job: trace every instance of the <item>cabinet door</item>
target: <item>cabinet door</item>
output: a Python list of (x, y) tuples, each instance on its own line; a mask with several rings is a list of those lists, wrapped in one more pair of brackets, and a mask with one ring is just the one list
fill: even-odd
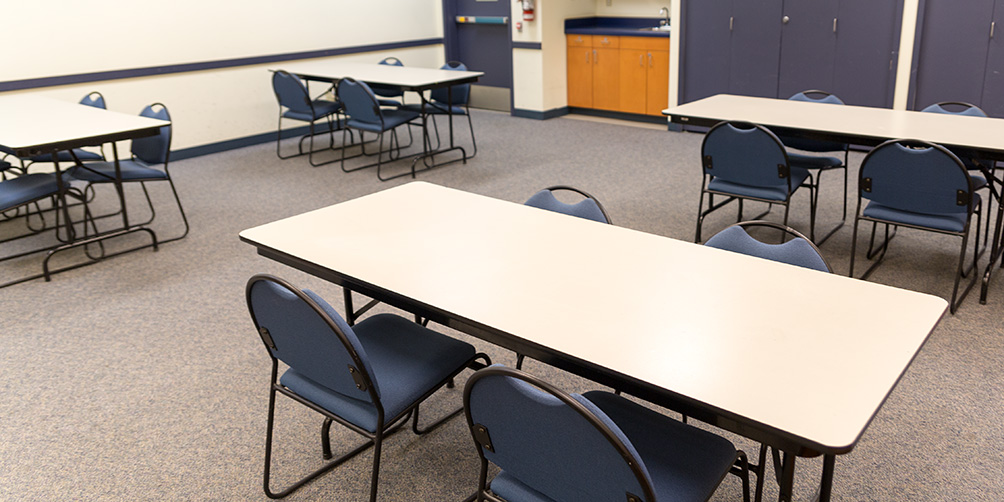
[(778, 97), (785, 100), (792, 95), (805, 90), (816, 89), (838, 94), (833, 90), (834, 63), (836, 47), (836, 33), (835, 20), (838, 16), (838, 2), (831, 0), (789, 0), (784, 3), (782, 23), (778, 86)]
[(717, 94), (729, 92), (729, 85), (731, 42), (730, 19), (732, 15), (732, 0), (688, 0), (681, 4), (683, 22), (678, 23), (674, 20), (674, 35), (681, 33), (680, 91), (681, 104)]
[(669, 66), (669, 51), (649, 51), (647, 55), (648, 70), (647, 74), (646, 91), (646, 109), (644, 113), (650, 115), (661, 116), (664, 109), (668, 108)]
[(990, 41), (986, 65), (985, 77), (981, 107), (988, 115), (993, 117), (1004, 118), (1004, 0), (997, 0), (993, 18), (993, 35)]
[(647, 75), (647, 56), (649, 52), (641, 49), (627, 49), (621, 48), (620, 53), (619, 80), (620, 92), (619, 111), (640, 114), (646, 113), (646, 103), (647, 93), (646, 89)]
[(896, 72), (903, 11), (903, 1), (879, 2), (872, 0), (840, 0), (836, 37), (836, 54), (834, 62), (833, 85), (831, 92), (837, 95), (847, 104), (853, 105), (891, 108), (893, 104)]
[(570, 46), (567, 49), (567, 78), (568, 106), (573, 107), (591, 108), (593, 104), (593, 78), (592, 47)]
[(616, 111), (619, 107), (620, 100), (619, 87), (619, 70), (620, 66), (619, 49), (607, 49), (595, 46), (592, 53), (593, 59), (593, 108)]
[(927, 0), (918, 36), (919, 44), (918, 58), (913, 62), (917, 73), (911, 108), (918, 110), (936, 102), (947, 101), (964, 101), (981, 106), (988, 49), (990, 22), (994, 12), (994, 0)]
[(778, 97), (778, 80), (782, 8), (782, 0), (734, 0), (730, 58), (729, 92), (735, 94), (774, 98)]

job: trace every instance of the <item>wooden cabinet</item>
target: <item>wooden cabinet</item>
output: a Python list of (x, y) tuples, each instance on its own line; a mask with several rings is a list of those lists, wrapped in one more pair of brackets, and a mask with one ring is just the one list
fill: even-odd
[(661, 116), (661, 112), (668, 104), (669, 42), (666, 37), (627, 37), (568, 34), (567, 42), (568, 102), (569, 107), (589, 108), (629, 113)]

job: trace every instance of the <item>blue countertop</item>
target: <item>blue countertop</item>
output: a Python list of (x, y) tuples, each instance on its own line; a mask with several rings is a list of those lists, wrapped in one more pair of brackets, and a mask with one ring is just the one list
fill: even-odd
[(565, 34), (573, 34), (623, 36), (661, 37), (669, 38), (671, 32), (667, 30), (652, 30), (651, 28), (659, 26), (661, 18), (588, 17), (589, 18), (574, 18), (565, 20)]

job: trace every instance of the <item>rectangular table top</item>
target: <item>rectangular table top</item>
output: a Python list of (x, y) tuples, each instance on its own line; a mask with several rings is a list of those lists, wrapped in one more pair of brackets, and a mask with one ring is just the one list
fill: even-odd
[(939, 297), (796, 267), (420, 182), (415, 182), (243, 231), (239, 236), (266, 256), (309, 265), (303, 269), (320, 276), (347, 278), (392, 292), (509, 339), (537, 343), (558, 357), (586, 361), (628, 379), (636, 379), (739, 423), (734, 430), (769, 429), (820, 453), (844, 453), (852, 448), (946, 310), (947, 302)]
[(889, 139), (911, 139), (922, 140), (960, 149), (979, 151), (986, 158), (1004, 160), (1004, 119), (932, 113), (859, 106), (839, 105), (756, 97), (720, 94), (663, 110), (676, 123), (703, 126), (710, 126), (725, 120), (753, 122), (771, 128), (788, 128), (802, 131), (819, 133), (821, 137), (869, 146), (873, 146)]
[(21, 158), (84, 146), (94, 146), (113, 141), (154, 135), (159, 128), (171, 124), (166, 121), (108, 110), (34, 95), (17, 94), (0, 97), (0, 145), (3, 149)]
[(369, 83), (400, 87), (405, 90), (421, 90), (475, 82), (482, 76), (484, 72), (421, 68), (417, 67), (385, 65), (373, 63), (360, 63), (326, 60), (306, 61), (286, 64), (272, 70), (284, 70), (310, 80), (322, 80), (333, 81), (348, 77)]

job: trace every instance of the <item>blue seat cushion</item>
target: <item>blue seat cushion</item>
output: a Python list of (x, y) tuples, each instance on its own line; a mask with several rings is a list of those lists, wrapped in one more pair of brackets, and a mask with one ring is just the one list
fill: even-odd
[(705, 501), (711, 496), (730, 469), (736, 458), (737, 452), (733, 444), (725, 438), (670, 418), (617, 395), (603, 391), (591, 391), (582, 395), (600, 409), (615, 423), (634, 446), (645, 465), (651, 477), (658, 501)]
[[(80, 161), (102, 161), (105, 159), (101, 154), (81, 149), (74, 149), (73, 152)], [(57, 152), (57, 160), (60, 162), (73, 162), (74, 160), (69, 151), (63, 151)], [(41, 163), (46, 162), (51, 162), (53, 157), (49, 154), (31, 156), (29, 159), (32, 162), (37, 162)]]
[(491, 481), (490, 486), (490, 490), (497, 495), (507, 501), (532, 502), (555, 502), (553, 499), (523, 483), (515, 477), (509, 474), (504, 471), (500, 471)]
[(843, 165), (843, 161), (836, 157), (828, 156), (808, 155), (790, 152), (788, 152), (788, 157), (790, 165), (806, 169), (825, 169), (839, 167)]
[[(964, 231), (968, 216), (966, 212), (941, 214), (935, 213), (929, 214), (919, 213), (897, 209), (872, 201), (870, 201), (862, 212), (863, 216), (891, 222), (899, 223), (960, 233)], [(974, 204), (978, 206), (981, 202), (980, 194), (974, 194), (975, 199)]]
[(58, 193), (58, 183), (54, 174), (44, 174), (38, 173), (24, 175), (4, 180), (0, 184), (0, 210), (11, 209), (33, 201), (41, 199)]
[(969, 173), (971, 179), (973, 183), (973, 189), (976, 190), (981, 189), (987, 186), (987, 181), (985, 177), (979, 174)]
[(309, 113), (290, 110), (285, 111), (282, 115), (287, 118), (309, 122), (332, 115), (339, 111), (342, 107), (342, 103), (323, 100), (315, 100), (313, 103), (314, 116), (312, 117)]
[[(380, 398), (387, 421), (412, 405), (422, 396), (452, 375), (458, 373), (475, 356), (476, 350), (472, 345), (428, 329), (399, 316), (391, 314), (378, 314), (356, 324), (352, 328), (367, 356), (380, 390)], [(313, 381), (292, 369), (288, 369), (279, 381), (292, 391), (353, 424), (370, 432), (377, 432), (377, 412), (374, 404), (339, 393)]]
[[(425, 106), (425, 114), (439, 114), (444, 115), (451, 112), (455, 115), (466, 115), (466, 111), (465, 107), (457, 105), (452, 106), (452, 111), (450, 106), (443, 102), (433, 100), (427, 102)], [(421, 113), (422, 109), (422, 104), (408, 104), (403, 107), (405, 109)]]
[(383, 128), (379, 122), (373, 122), (363, 121), (350, 117), (347, 122), (348, 127), (376, 133), (380, 133), (397, 127), (420, 117), (418, 113), (407, 110), (397, 109), (385, 109), (380, 111), (383, 118)]
[[(789, 198), (787, 181), (780, 179), (778, 184), (773, 186), (753, 186), (727, 181), (715, 176), (708, 184), (706, 189), (746, 197), (751, 197), (782, 202)], [(809, 172), (805, 169), (792, 166), (790, 170), (792, 193), (808, 178)]]
[(402, 103), (399, 101), (391, 99), (386, 99), (378, 98), (378, 104), (381, 106), (397, 107), (401, 107)]
[[(75, 166), (67, 171), (70, 176), (77, 179), (93, 183), (112, 182), (115, 177), (115, 167), (113, 162), (89, 162), (86, 167)], [(169, 177), (165, 171), (151, 167), (141, 161), (135, 160), (121, 160), (120, 165), (121, 176), (123, 181), (148, 181), (165, 180)]]

